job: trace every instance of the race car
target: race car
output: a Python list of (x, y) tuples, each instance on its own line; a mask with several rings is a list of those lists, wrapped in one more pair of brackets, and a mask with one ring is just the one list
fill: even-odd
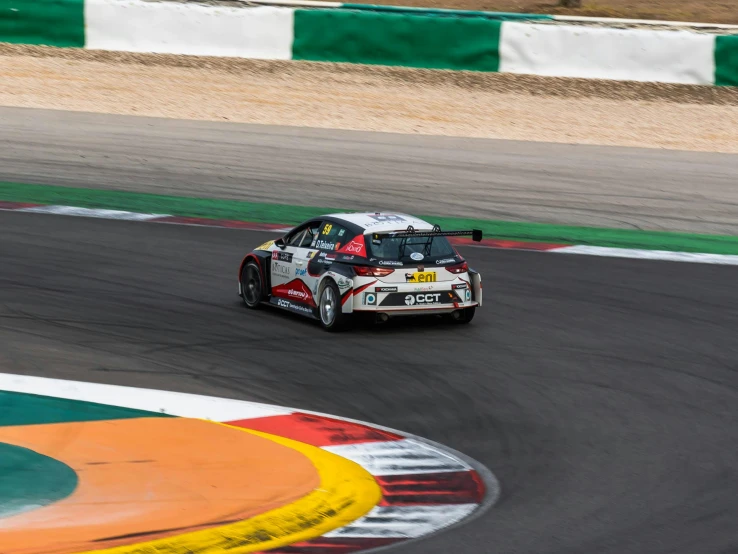
[(244, 257), (239, 269), (239, 294), (247, 308), (255, 309), (267, 304), (319, 320), (325, 329), (333, 331), (345, 328), (354, 313), (373, 313), (380, 322), (396, 316), (435, 314), (446, 316), (459, 323), (470, 323), (477, 307), (482, 305), (482, 286), (480, 273), (472, 270), (446, 237), (470, 236), (477, 242), (483, 238), (480, 230), (456, 231), (442, 231), (440, 227), (404, 213), (337, 213), (313, 218), (292, 229), (282, 237), (262, 244)]

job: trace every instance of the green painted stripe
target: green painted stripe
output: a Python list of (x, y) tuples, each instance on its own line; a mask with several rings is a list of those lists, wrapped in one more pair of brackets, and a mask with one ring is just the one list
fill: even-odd
[(29, 425), (126, 419), (146, 417), (171, 417), (164, 414), (100, 404), (50, 397), (4, 391), (0, 391), (0, 426), (8, 426)]
[(4, 443), (0, 443), (0, 518), (7, 517), (34, 510), (66, 498), (74, 492), (78, 483), (78, 478), (74, 470), (62, 462), (19, 446)]
[(294, 28), (293, 60), (325, 61), (443, 69), (488, 71), (499, 71), (499, 46), (501, 22), (482, 18), (457, 18), (337, 9), (331, 10), (295, 10)]
[(4, 42), (62, 47), (85, 47), (84, 0), (0, 0), (0, 42)]
[[(198, 198), (50, 186), (0, 183), (0, 200), (46, 204), (56, 204), (90, 208), (117, 209), (145, 213), (160, 213), (180, 216), (235, 220), (293, 225), (312, 217), (327, 213), (344, 210), (344, 208), (308, 207)], [(738, 237), (730, 236), (632, 230), (471, 219), (430, 215), (419, 216), (447, 228), (481, 228), (488, 238), (567, 244), (582, 244), (598, 246), (738, 255)]]
[(731, 35), (729, 36), (717, 36), (715, 46), (715, 84), (721, 86), (738, 86), (738, 35)]
[(373, 11), (381, 12), (402, 13), (409, 15), (425, 15), (447, 17), (477, 17), (502, 21), (507, 20), (554, 20), (553, 16), (545, 14), (515, 13), (509, 12), (495, 12), (466, 10), (436, 9), (412, 7), (364, 4), (345, 3), (341, 6), (345, 9)]

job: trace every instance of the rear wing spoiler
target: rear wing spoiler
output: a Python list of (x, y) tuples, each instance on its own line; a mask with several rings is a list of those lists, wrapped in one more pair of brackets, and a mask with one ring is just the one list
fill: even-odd
[(439, 225), (435, 225), (431, 231), (421, 231), (415, 230), (412, 226), (408, 226), (406, 230), (397, 232), (377, 233), (372, 234), (372, 241), (378, 241), (385, 237), (396, 238), (427, 238), (439, 236), (471, 236), (474, 242), (481, 242), (483, 234), (479, 229), (468, 230), (442, 231)]

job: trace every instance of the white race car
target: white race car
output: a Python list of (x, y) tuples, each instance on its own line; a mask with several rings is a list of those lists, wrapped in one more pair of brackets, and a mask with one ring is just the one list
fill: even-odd
[(327, 330), (338, 330), (345, 327), (353, 312), (374, 313), (380, 322), (395, 316), (429, 314), (445, 315), (460, 323), (469, 323), (474, 316), (476, 307), (482, 305), (482, 288), (480, 274), (470, 268), (446, 237), (451, 236), (471, 236), (477, 243), (482, 237), (482, 231), (442, 231), (439, 227), (409, 215), (396, 213), (344, 213), (316, 217), (294, 228), (281, 238), (266, 242), (245, 256), (239, 268), (239, 293), (247, 307), (252, 309), (269, 304), (319, 320)]

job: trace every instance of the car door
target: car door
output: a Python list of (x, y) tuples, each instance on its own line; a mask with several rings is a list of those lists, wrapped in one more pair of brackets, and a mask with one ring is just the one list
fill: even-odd
[(323, 221), (318, 220), (307, 223), (294, 230), (285, 239), (285, 248), (272, 251), (271, 269), (272, 285), (271, 292), (273, 297), (287, 299), (293, 302), (314, 306), (312, 289), (307, 267), (310, 258), (311, 246)]

